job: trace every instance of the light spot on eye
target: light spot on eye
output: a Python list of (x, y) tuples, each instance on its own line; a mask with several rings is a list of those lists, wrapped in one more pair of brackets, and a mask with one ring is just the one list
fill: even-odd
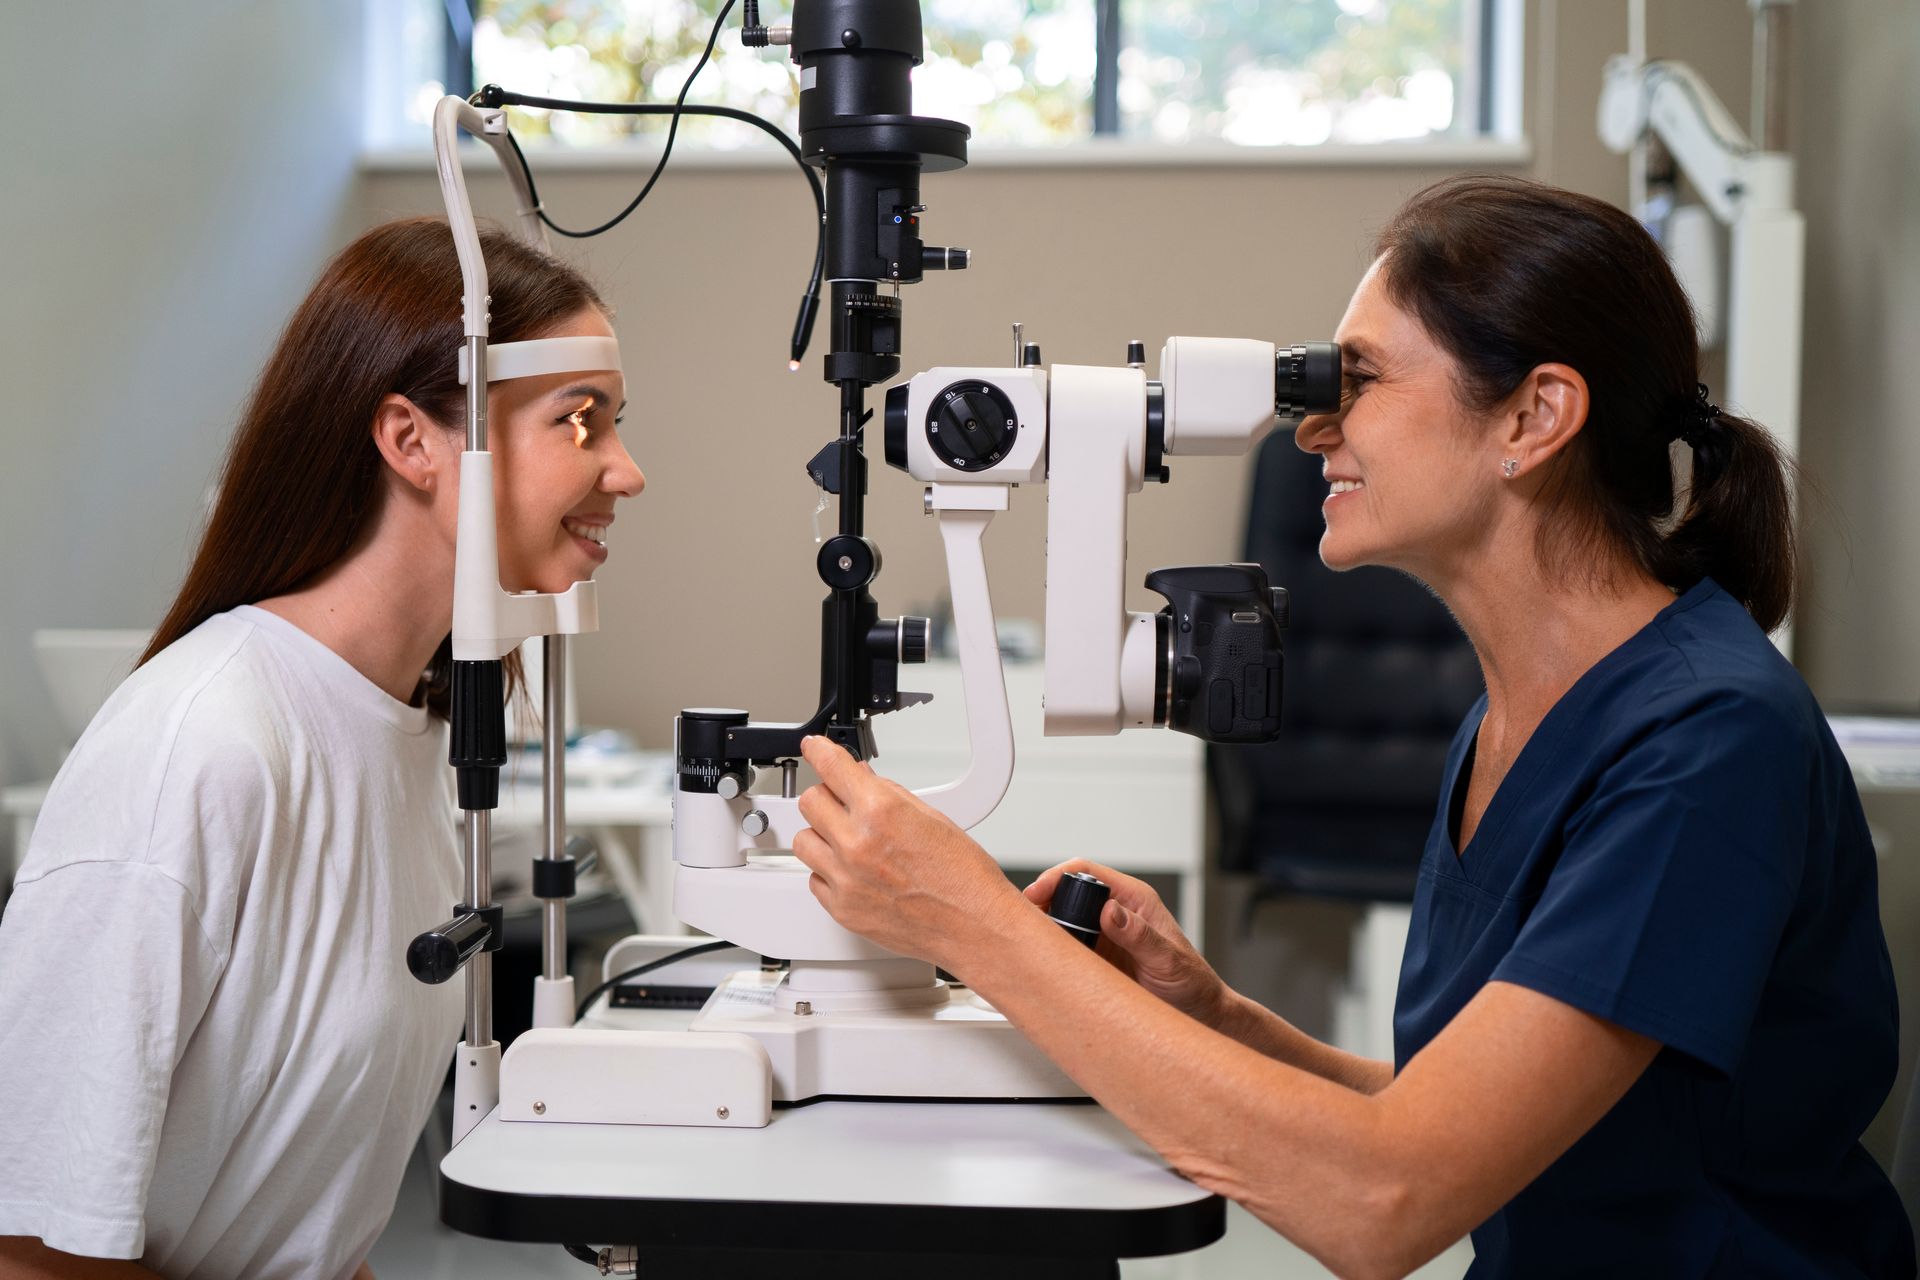
[(568, 415), (567, 420), (571, 422), (575, 430), (574, 442), (577, 448), (585, 448), (589, 432), (585, 417), (594, 407), (594, 399), (590, 396), (580, 407)]

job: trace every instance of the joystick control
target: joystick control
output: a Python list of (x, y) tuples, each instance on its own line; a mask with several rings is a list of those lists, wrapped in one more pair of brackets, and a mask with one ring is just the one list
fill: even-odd
[(1107, 884), (1091, 874), (1073, 871), (1062, 876), (1055, 890), (1049, 911), (1050, 917), (1088, 947), (1094, 947), (1100, 936), (1100, 917), (1111, 891)]

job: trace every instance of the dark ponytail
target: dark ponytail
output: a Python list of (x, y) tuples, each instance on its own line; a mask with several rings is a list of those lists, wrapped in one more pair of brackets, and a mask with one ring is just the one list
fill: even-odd
[[(1791, 603), (1796, 561), (1788, 461), (1768, 431), (1713, 405), (1698, 381), (1698, 344), (1692, 309), (1658, 245), (1634, 219), (1606, 202), (1522, 179), (1470, 174), (1436, 183), (1410, 199), (1378, 238), (1387, 289), (1459, 363), (1462, 401), (1482, 412), (1504, 402), (1541, 363), (1563, 363), (1579, 371), (1589, 384), (1587, 424), (1551, 466), (1542, 494), (1549, 507), (1538, 549), (1544, 563), (1563, 573), (1585, 565), (1602, 576), (1620, 554), (1677, 591), (1711, 576), (1769, 631), (1785, 620)], [(1685, 443), (1693, 459), (1685, 509), (1676, 514), (1671, 441)]]

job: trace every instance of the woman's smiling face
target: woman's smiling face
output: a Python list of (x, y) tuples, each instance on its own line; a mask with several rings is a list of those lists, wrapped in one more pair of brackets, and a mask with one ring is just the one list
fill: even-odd
[[(625, 403), (624, 378), (617, 372), (599, 371), (547, 375), (501, 381), (489, 389), (489, 415), (492, 423), (500, 579), (505, 590), (558, 593), (591, 576), (608, 555), (606, 540), (618, 499), (638, 495), (646, 480), (618, 436), (617, 425)], [(590, 306), (539, 337), (614, 336), (606, 315)]]
[(1330, 491), (1322, 507), (1326, 527), (1320, 545), (1322, 562), (1337, 570), (1372, 564), (1399, 568), (1431, 582), (1436, 568), (1454, 562), (1488, 531), (1500, 481), (1499, 436), (1459, 402), (1455, 389), (1456, 364), (1412, 315), (1393, 302), (1386, 289), (1383, 257), (1371, 266), (1357, 288), (1336, 334), (1343, 350), (1343, 395), (1339, 412), (1305, 418), (1295, 432), (1299, 448), (1321, 456)]

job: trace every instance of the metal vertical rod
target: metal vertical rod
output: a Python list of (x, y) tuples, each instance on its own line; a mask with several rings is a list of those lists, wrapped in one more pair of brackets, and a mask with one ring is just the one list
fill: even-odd
[[(465, 891), (467, 905), (477, 908), (491, 906), (491, 810), (470, 810), (466, 812)], [(467, 1044), (478, 1047), (492, 1042), (491, 971), (491, 953), (482, 949), (473, 955), (465, 966)]]
[[(1629, 179), (1628, 210), (1636, 219), (1647, 216), (1649, 146), (1647, 130), (1643, 128), (1629, 151)], [(1628, 54), (1637, 69), (1644, 69), (1647, 59), (1646, 20), (1646, 0), (1629, 0), (1627, 13), (1628, 29)]]
[(1777, 152), (1786, 150), (1786, 80), (1789, 51), (1789, 6), (1770, 0), (1756, 0), (1753, 12), (1753, 44), (1752, 81), (1749, 131), (1756, 146), (1764, 151)]
[(486, 365), (487, 338), (469, 335), (466, 340), (469, 376), (467, 386), (467, 449), (471, 452), (485, 451), (488, 446), (488, 415)]
[[(566, 706), (565, 696), (568, 647), (565, 635), (543, 637), (543, 825), (545, 841), (542, 858), (558, 861), (566, 858), (565, 779)], [(542, 934), (543, 976), (552, 982), (566, 977), (567, 924), (565, 899), (543, 899)]]

